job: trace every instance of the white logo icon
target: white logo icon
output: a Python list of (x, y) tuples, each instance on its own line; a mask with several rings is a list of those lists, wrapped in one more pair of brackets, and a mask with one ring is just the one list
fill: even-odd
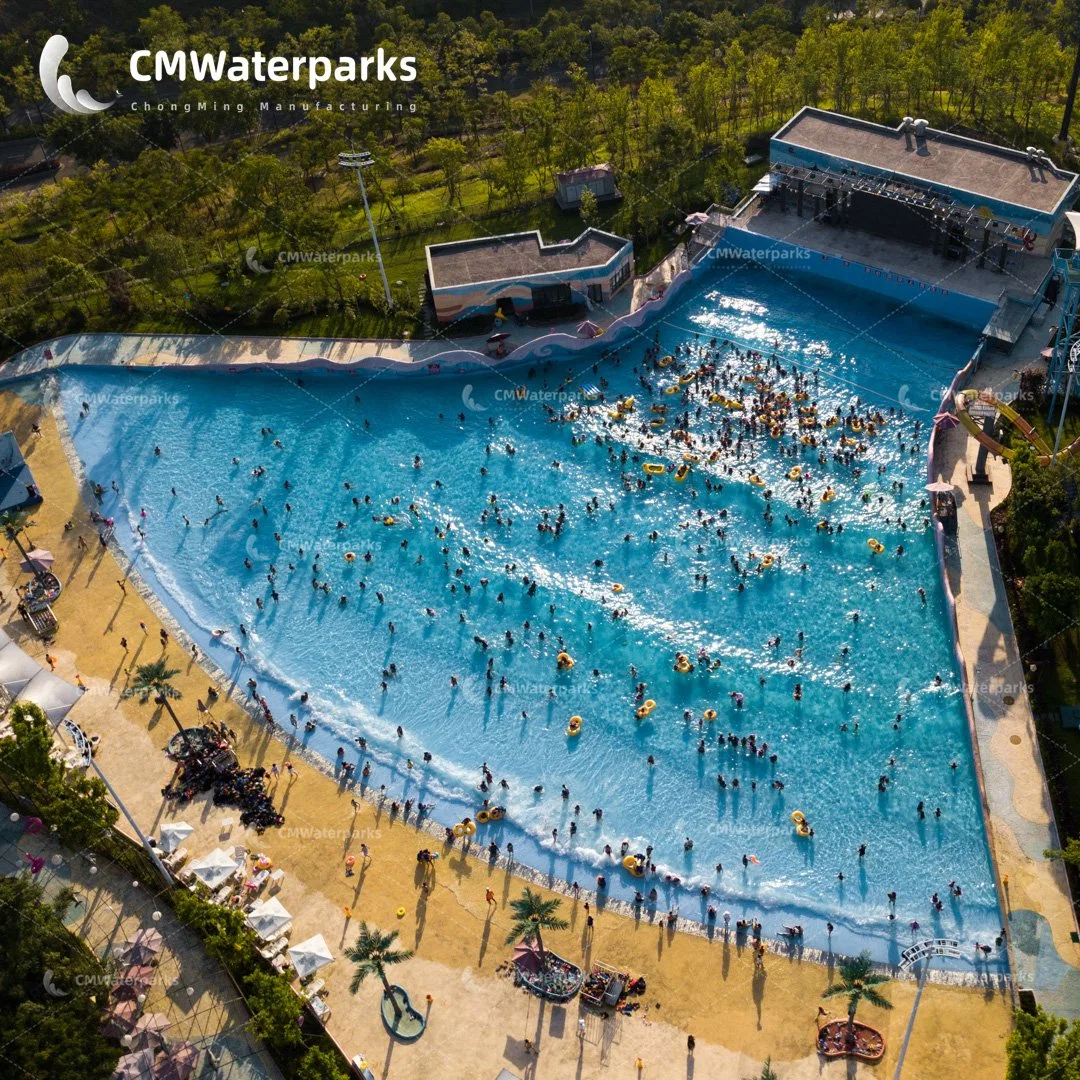
[(897, 399), (901, 406), (910, 411), (919, 411), (917, 412), (929, 411), (925, 408), (917, 405), (911, 400), (908, 392), (910, 388), (908, 384), (903, 384), (899, 390)]
[(73, 91), (71, 80), (67, 75), (59, 76), (59, 66), (69, 47), (69, 41), (62, 35), (57, 34), (50, 37), (42, 50), (39, 62), (39, 76), (44, 91), (49, 100), (59, 109), (65, 113), (77, 115), (89, 115), (106, 110), (114, 102), (102, 103), (97, 101), (84, 90)]
[(59, 998), (68, 996), (67, 992), (60, 989), (56, 986), (53, 980), (53, 973), (52, 969), (46, 969), (43, 975), (43, 986), (47, 994), (53, 997)]
[(246, 250), (245, 259), (248, 269), (254, 273), (261, 274), (265, 274), (270, 273), (270, 270), (261, 264), (256, 257), (257, 251), (257, 247), (250, 247)]
[(473, 397), (473, 388), (472, 384), (466, 384), (462, 390), (462, 401), (466, 408), (474, 412), (487, 411), (486, 406), (480, 404), (475, 401)]

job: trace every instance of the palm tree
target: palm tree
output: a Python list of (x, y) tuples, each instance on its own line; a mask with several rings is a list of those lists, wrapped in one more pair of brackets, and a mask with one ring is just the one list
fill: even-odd
[(521, 897), (509, 903), (514, 915), (514, 921), (506, 940), (507, 945), (520, 941), (528, 942), (535, 940), (540, 955), (541, 965), (544, 965), (546, 957), (542, 940), (541, 930), (559, 931), (568, 928), (569, 922), (557, 915), (562, 900), (555, 898), (547, 900), (526, 886)]
[(346, 959), (357, 965), (348, 989), (354, 995), (369, 976), (377, 976), (383, 985), (384, 993), (393, 1007), (396, 1019), (400, 1020), (402, 1012), (386, 975), (386, 968), (410, 960), (414, 955), (413, 950), (400, 950), (395, 948), (398, 931), (384, 932), (361, 921), (358, 940), (345, 950)]
[[(27, 521), (25, 514), (17, 511), (5, 511), (0, 517), (0, 527), (8, 540), (14, 542), (24, 560), (29, 564), (29, 556), (20, 539), (20, 533), (27, 525), (32, 523)], [(38, 570), (33, 573), (38, 577)]]
[(888, 977), (873, 972), (869, 951), (864, 951), (857, 957), (842, 960), (839, 965), (839, 981), (828, 986), (822, 995), (823, 998), (848, 997), (848, 1016), (847, 1039), (852, 1038), (856, 1011), (860, 1002), (864, 1001), (886, 1010), (893, 1008), (892, 1003), (882, 996), (876, 988), (888, 982)]
[(152, 697), (156, 704), (164, 705), (178, 731), (183, 733), (185, 744), (190, 740), (187, 731), (180, 723), (170, 703), (171, 700), (179, 700), (183, 695), (172, 683), (172, 679), (179, 673), (179, 669), (169, 668), (166, 655), (158, 659), (138, 666), (131, 684), (122, 691), (120, 696), (124, 699), (137, 698), (140, 704), (145, 705)]

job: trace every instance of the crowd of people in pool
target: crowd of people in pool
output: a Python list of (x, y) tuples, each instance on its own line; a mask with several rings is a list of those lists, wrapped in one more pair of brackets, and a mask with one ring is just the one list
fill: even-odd
[[(774, 526), (780, 501), (789, 509), (781, 515), (786, 529), (809, 528), (831, 536), (844, 531), (832, 505), (840, 496), (828, 476), (836, 468), (859, 480), (871, 445), (896, 429), (896, 453), (914, 455), (920, 451), (920, 421), (904, 423), (903, 409), (877, 410), (855, 399), (845, 412), (826, 412), (819, 403), (820, 375), (733, 342), (698, 337), (662, 357), (658, 337), (634, 371), (643, 401), (625, 396), (612, 400), (598, 366), (593, 367), (602, 389), (596, 400), (558, 408), (545, 401), (540, 405), (551, 422), (570, 426), (574, 446), (591, 439), (617, 468), (625, 492), (645, 491), (660, 472), (682, 483), (695, 471), (705, 492), (718, 496), (727, 484), (746, 485), (760, 493), (762, 520)], [(779, 796), (786, 784), (777, 773), (779, 754), (756, 732), (713, 732), (714, 710), (698, 715), (685, 709), (682, 720), (697, 729), (696, 753), (728, 753), (731, 762), (715, 775), (719, 792), (764, 786)], [(496, 640), (478, 633), (471, 639), (484, 658), (484, 695), (489, 698), (511, 689), (507, 675), (497, 669), (498, 648), (513, 649), (527, 640), (566, 657), (571, 644), (560, 633), (543, 628), (543, 584), (510, 562), (504, 567), (507, 585), (492, 587), (498, 605), (516, 580), (525, 596), (538, 599), (536, 617), (504, 629)], [(244, 558), (245, 570), (266, 575), (267, 591), (255, 601), (260, 612), (280, 600), (284, 585), (307, 564), (311, 589), (346, 606), (351, 596), (334, 582), (327, 552), (289, 547), (281, 529), (268, 528), (281, 554), (256, 567), (252, 554)], [(446, 593), (461, 605), (455, 613), (459, 623), (469, 623), (469, 599), (474, 590), (489, 592), (490, 578), (477, 575), (470, 545), (456, 543), (450, 522), (432, 525), (444, 571)], [(709, 572), (696, 571), (694, 586), (704, 590), (726, 580), (740, 593), (771, 572), (783, 569), (784, 557), (766, 552), (732, 553)], [(399, 539), (394, 526), (422, 524), (423, 515), (417, 502), (399, 494), (385, 502), (342, 482), (353, 511), (365, 511), (376, 531)], [(383, 591), (365, 575), (384, 572), (385, 543), (343, 557), (359, 574), (351, 573), (345, 588), (373, 595), (380, 607), (388, 601)], [(701, 531), (696, 551), (703, 555), (706, 534), (725, 543), (727, 511), (697, 508), (680, 527)], [(573, 507), (560, 503), (540, 510), (531, 526), (557, 540), (576, 517)], [(491, 492), (477, 512), (477, 521), (486, 528), (509, 530), (516, 524), (508, 502)], [(722, 660), (703, 649), (676, 656), (675, 671), (718, 671)], [(925, 498), (917, 516), (873, 517), (877, 524), (902, 533), (931, 525)], [(397, 542), (399, 557), (421, 564), (433, 554), (410, 528)], [(265, 531), (272, 511), (278, 520), (276, 500), (266, 493), (253, 499), (250, 529)], [(611, 621), (626, 618), (630, 610), (617, 586), (597, 600)], [(641, 874), (678, 887), (681, 877), (660, 870), (649, 846), (638, 863)], [(485, 763), (477, 787), (486, 809), (493, 789), (509, 790), (510, 780), (496, 779)], [(592, 496), (579, 511), (587, 519), (615, 510), (615, 503)], [(249, 681), (250, 694), (267, 724), (279, 723), (253, 678)], [(648, 684), (631, 665), (634, 708), (648, 705)], [(797, 631), (786, 669), (797, 674), (806, 648), (803, 631)], [(765, 440), (771, 440), (782, 462), (778, 476), (766, 480)], [(380, 693), (389, 694), (402, 671), (390, 660), (381, 670)], [(518, 450), (511, 441), (495, 441), (494, 432), (483, 453), (513, 458)], [(295, 497), (290, 479), (282, 479), (282, 508), (287, 518)], [(240, 622), (235, 652), (244, 661), (250, 629)], [(218, 493), (203, 526), (231, 509)], [(697, 480), (679, 489), (689, 506), (698, 496)], [(272, 428), (263, 425), (260, 437), (271, 447), (282, 448)], [(337, 762), (348, 780), (355, 768), (340, 747)], [(575, 802), (567, 831), (574, 837), (583, 808)], [(860, 502), (880, 507), (887, 497), (863, 491)], [(744, 708), (744, 689), (729, 691), (733, 710)], [(267, 480), (270, 474), (261, 462), (250, 469), (252, 479)], [(427, 619), (441, 618), (444, 612), (432, 604), (422, 608)], [(616, 862), (628, 855), (625, 841), (618, 857), (608, 844), (603, 853)], [(343, 534), (356, 526), (339, 517), (334, 530)], [(260, 803), (256, 819), (268, 821), (273, 812)], [(646, 457), (659, 462), (643, 476), (639, 470)], [(780, 650), (781, 633), (764, 643), (769, 650)], [(317, 727), (311, 712), (302, 721), (307, 734)], [(796, 681), (791, 696), (800, 701), (807, 689)], [(873, 474), (880, 485), (887, 466), (876, 465)], [(878, 791), (887, 792), (890, 776), (883, 772)], [(566, 840), (555, 827), (551, 830), (552, 845)], [(414, 454), (412, 468), (423, 471), (423, 457)], [(619, 366), (624, 358), (612, 352), (606, 362)], [(891, 484), (897, 498), (903, 493), (902, 479)], [(254, 798), (257, 784), (236, 793)], [(372, 769), (367, 762), (359, 775), (366, 782)], [(645, 539), (655, 544), (661, 537), (654, 529)], [(685, 837), (683, 851), (693, 850), (693, 837)], [(488, 854), (497, 856), (500, 846), (491, 840)], [(295, 711), (288, 719), (294, 729), (301, 723)], [(604, 811), (598, 806), (591, 813), (599, 824)], [(799, 573), (813, 572), (808, 562), (799, 563)], [(903, 558), (904, 544), (896, 545), (893, 557)], [(563, 784), (562, 799), (569, 804), (571, 790)], [(392, 640), (397, 628), (391, 619), (386, 625)], [(459, 690), (459, 676), (451, 677), (451, 691)], [(893, 726), (899, 731), (904, 714), (897, 714)], [(655, 899), (656, 888), (636, 897)], [(548, 602), (547, 616), (555, 616), (556, 604)], [(216, 630), (219, 640), (231, 637), (227, 630)], [(563, 463), (556, 457), (550, 467), (560, 471)], [(548, 690), (549, 701), (558, 695), (554, 684)], [(842, 647), (840, 661), (847, 660), (849, 646)], [(745, 852), (743, 868), (756, 859)], [(435, 477), (430, 484), (437, 491), (443, 482)], [(309, 704), (307, 693), (301, 696), (301, 710)], [(531, 369), (530, 380), (544, 373)]]

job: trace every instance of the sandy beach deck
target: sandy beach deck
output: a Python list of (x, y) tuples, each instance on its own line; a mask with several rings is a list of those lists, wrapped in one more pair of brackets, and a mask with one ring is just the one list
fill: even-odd
[[(820, 994), (830, 980), (831, 964), (771, 952), (757, 977), (750, 950), (718, 936), (713, 940), (600, 909), (592, 935), (585, 928), (584, 900), (563, 900), (570, 929), (544, 937), (553, 950), (584, 966), (595, 958), (648, 980), (641, 1010), (629, 1016), (587, 1014), (584, 1038), (578, 1038), (579, 1005), (548, 1006), (514, 987), (500, 968), (508, 958), (509, 902), (524, 884), (508, 869), (454, 849), (437, 862), (436, 883), (429, 896), (421, 892), (415, 853), (421, 846), (441, 850), (438, 842), (368, 801), (352, 806), (353, 793), (296, 756), (294, 750), (224, 695), (212, 715), (239, 732), (237, 752), (243, 764), (298, 763), (298, 778), (278, 780), (274, 795), (287, 823), (259, 837), (234, 824), (226, 841), (267, 853), (286, 875), (278, 896), (294, 917), (294, 941), (321, 932), (339, 960), (324, 971), (332, 1014), (327, 1028), (348, 1055), (365, 1052), (379, 1078), (493, 1078), (501, 1067), (533, 1080), (571, 1076), (745, 1078), (769, 1055), (784, 1080), (894, 1075), (898, 1054), (907, 1041), (903, 1075), (921, 1080), (950, 1077), (1001, 1078), (1010, 1023), (1010, 997), (993, 985), (972, 988), (930, 983), (922, 991), (909, 1040), (905, 1039), (918, 984), (896, 979), (886, 989), (893, 1011), (865, 1007), (858, 1016), (886, 1036), (887, 1053), (879, 1066), (820, 1061), (814, 1048)], [(128, 568), (100, 546), (49, 408), (5, 392), (0, 398), (0, 424), (14, 431), (46, 499), (28, 530), (35, 543), (51, 548), (65, 589), (55, 608), (61, 627), (51, 651), (59, 674), (73, 681), (79, 673), (89, 689), (73, 714), (85, 730), (102, 736), (97, 760), (148, 834), (173, 818), (187, 820), (196, 830), (184, 845), (196, 856), (224, 842), (223, 819), (240, 817), (235, 809), (214, 807), (207, 795), (180, 809), (160, 796), (173, 768), (161, 751), (174, 729), (163, 710), (119, 699), (130, 668), (161, 655), (159, 617), (126, 576)], [(400, 932), (403, 944), (418, 954), (394, 973), (429, 1020), (427, 1034), (413, 1045), (392, 1044), (379, 1021), (377, 986), (364, 986), (355, 998), (348, 993), (349, 967), (340, 957), (362, 919)], [(174, 640), (166, 651), (180, 672), (178, 713), (189, 723), (197, 723), (196, 704), (213, 680)], [(19, 576), (16, 558), (3, 563), (6, 580), (0, 612), (8, 630), (31, 655), (43, 657), (44, 648), (15, 616), (12, 584)], [(358, 856), (358, 874), (346, 878), (343, 860), (347, 852)], [(361, 868), (360, 844), (370, 848), (371, 862)], [(484, 895), (490, 886), (498, 903), (489, 908)], [(689, 1032), (697, 1039), (693, 1056), (686, 1051)], [(526, 1053), (527, 1038), (539, 1053)]]

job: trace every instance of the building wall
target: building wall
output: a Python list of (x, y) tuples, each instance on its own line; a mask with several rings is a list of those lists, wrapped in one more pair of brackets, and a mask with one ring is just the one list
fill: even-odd
[[(943, 319), (972, 327), (981, 332), (995, 311), (995, 305), (989, 301), (855, 261), (807, 249), (801, 249), (805, 257), (799, 258), (799, 246), (728, 225), (720, 242), (730, 254), (745, 251), (746, 257), (783, 267), (784, 273), (808, 273), (842, 284), (876, 293), (896, 302), (931, 313)], [(778, 257), (776, 264), (762, 257), (762, 249), (777, 249)]]
[(528, 277), (483, 283), (433, 289), (432, 296), (438, 321), (444, 323), (457, 319), (489, 314), (494, 315), (498, 300), (504, 297), (513, 297), (515, 314), (524, 314), (532, 309), (532, 289), (554, 284), (570, 284), (573, 302), (584, 303), (587, 297), (589, 284), (600, 284), (602, 291), (602, 302), (608, 301), (613, 294), (611, 283), (622, 268), (628, 266), (629, 271), (624, 282), (616, 288), (615, 293), (633, 278), (633, 246), (629, 241), (612, 263), (602, 268), (563, 271)]
[[(1027, 228), (1036, 234), (1035, 251), (1040, 254), (1047, 254), (1060, 234), (1064, 213), (1071, 205), (1072, 197), (1065, 199), (1058, 214), (1044, 213), (1010, 203), (963, 191), (946, 184), (932, 183), (913, 177), (911, 183), (925, 186), (950, 197), (963, 206), (988, 206), (995, 218)], [(879, 169), (843, 158), (788, 143), (781, 139), (773, 138), (770, 142), (770, 159), (773, 163), (836, 171), (853, 168), (864, 175), (886, 177), (896, 176), (892, 170)], [(1076, 194), (1075, 181), (1071, 195)]]
[(613, 194), (615, 187), (614, 174), (607, 174), (595, 180), (560, 185), (558, 194), (560, 202), (565, 206), (570, 207), (577, 206), (580, 202), (582, 192), (586, 188), (590, 188), (598, 199), (609, 197)]

